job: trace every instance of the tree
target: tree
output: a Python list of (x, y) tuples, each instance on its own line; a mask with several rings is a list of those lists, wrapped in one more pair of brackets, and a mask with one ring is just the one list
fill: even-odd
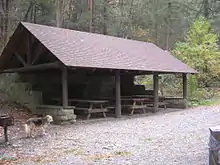
[[(220, 1), (216, 0), (171, 0), (167, 1), (163, 0), (97, 0), (15, 0), (1, 0), (0, 3), (3, 2), (0, 7), (0, 21), (1, 25), (0, 30), (4, 36), (1, 36), (1, 42), (5, 42), (5, 29), (8, 37), (19, 22), (24, 21), (67, 28), (84, 31), (92, 31), (95, 33), (99, 33), (145, 41), (152, 42), (165, 49), (167, 48), (172, 49), (176, 41), (185, 39), (183, 38), (191, 21), (199, 15), (205, 15), (205, 11), (215, 28), (219, 29), (219, 25)], [(6, 8), (6, 2), (9, 2), (9, 10), (10, 15), (7, 20), (7, 12), (3, 12)], [(9, 25), (5, 28), (5, 23)]]
[(9, 23), (10, 20), (9, 19), (10, 6), (13, 0), (2, 0), (0, 3), (0, 24), (1, 22), (0, 31), (0, 36), (2, 39), (2, 41), (1, 41), (5, 47), (5, 45), (8, 39), (8, 35)]
[(187, 34), (185, 42), (179, 42), (177, 43), (173, 52), (177, 57), (178, 58), (183, 61), (190, 66), (198, 71), (199, 73), (197, 77), (197, 82), (200, 88), (201, 87), (209, 87), (213, 85), (213, 82), (219, 80), (220, 72), (220, 51), (219, 51), (217, 43), (218, 35), (214, 33), (215, 32), (211, 29), (211, 25), (205, 18), (201, 17), (198, 17), (192, 24)]

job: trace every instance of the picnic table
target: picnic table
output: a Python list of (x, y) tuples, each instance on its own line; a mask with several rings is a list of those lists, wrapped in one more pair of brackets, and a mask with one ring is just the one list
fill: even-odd
[(131, 98), (123, 98), (121, 99), (122, 103), (122, 107), (125, 107), (130, 109), (131, 110), (130, 115), (133, 115), (135, 110), (139, 109), (143, 110), (143, 114), (144, 113), (146, 112), (147, 104), (145, 104), (145, 101), (149, 100), (146, 98), (135, 98), (129, 97)]
[[(153, 98), (155, 97), (151, 95), (134, 95), (134, 97), (145, 98), (149, 99), (144, 103), (147, 104), (149, 106), (153, 106), (154, 102)], [(168, 104), (165, 100), (165, 97), (163, 96), (159, 96), (159, 100), (158, 105), (159, 107), (163, 107), (165, 110)]]
[[(147, 107), (153, 107), (154, 105), (154, 96), (150, 95), (133, 95), (131, 96), (121, 96), (121, 104), (122, 108), (127, 108), (131, 110), (130, 116), (131, 114), (132, 116), (134, 112), (139, 109), (143, 110), (144, 114), (146, 111)], [(166, 109), (166, 105), (169, 104), (165, 101), (165, 97), (163, 96), (159, 96), (159, 99), (158, 106), (163, 107), (165, 109)], [(113, 101), (116, 99), (113, 97), (107, 97), (102, 99), (107, 99), (111, 101)], [(110, 109), (115, 109), (115, 106), (113, 105), (106, 108)]]
[[(75, 111), (82, 111), (87, 114), (87, 119), (90, 119), (92, 113), (102, 113), (105, 118), (106, 116), (107, 109), (105, 105), (106, 104), (109, 102), (106, 100), (93, 100), (77, 99), (70, 99), (72, 98), (68, 99), (68, 104), (72, 106), (75, 106)], [(52, 98), (52, 100), (57, 101), (55, 102), (61, 103), (61, 99), (59, 98)]]
[(105, 104), (109, 101), (105, 100), (90, 100), (74, 99), (69, 99), (69, 101), (70, 105), (74, 105), (76, 106), (75, 110), (79, 110), (82, 111), (87, 114), (87, 120), (90, 119), (92, 113), (102, 113), (104, 117), (106, 117), (107, 107), (106, 109)]

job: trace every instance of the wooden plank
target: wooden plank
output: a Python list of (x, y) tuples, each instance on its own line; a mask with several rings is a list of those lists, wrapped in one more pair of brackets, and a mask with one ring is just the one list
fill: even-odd
[(134, 105), (136, 106), (132, 106), (129, 108), (136, 109), (142, 109), (147, 107), (147, 105)]
[[(38, 109), (43, 108), (48, 108), (52, 109), (63, 108), (63, 106), (52, 105), (40, 104), (42, 105), (37, 105), (36, 107), (37, 109), (40, 108)], [(75, 109), (75, 106), (67, 106), (69, 107), (64, 107), (67, 109)]]
[(125, 107), (132, 107), (134, 105), (132, 104), (123, 104), (120, 106)]
[(146, 98), (134, 98), (131, 100), (138, 102), (148, 101), (150, 99)]
[(20, 58), (22, 57), (15, 52), (14, 54), (19, 61), (24, 65), (22, 66), (26, 66), (27, 65), (23, 58)]
[(75, 108), (76, 112), (78, 110), (86, 112), (84, 113), (89, 113), (89, 108), (85, 108), (77, 107)]
[(159, 97), (158, 96), (159, 82), (159, 78), (158, 74), (155, 73), (153, 76), (153, 80), (154, 92), (154, 102), (153, 113), (157, 112), (158, 108)]
[(68, 76), (67, 69), (65, 66), (62, 70), (62, 103), (63, 107), (68, 107)]
[(139, 102), (148, 101), (150, 99), (146, 98), (123, 98), (120, 100), (125, 101), (134, 101)]
[(0, 73), (10, 73), (21, 72), (25, 72), (37, 70), (41, 70), (53, 68), (60, 68), (59, 62), (53, 62), (51, 63), (42, 64), (36, 65), (31, 65), (19, 68), (8, 69), (2, 70), (1, 69)]
[(27, 46), (27, 64), (30, 65), (31, 63), (31, 58), (32, 44), (32, 37), (30, 33), (28, 33)]
[(121, 93), (120, 84), (121, 86), (120, 81), (120, 72), (118, 71), (116, 71), (115, 78), (115, 91), (116, 89), (115, 93), (116, 97), (115, 95), (116, 101), (116, 110), (115, 108), (116, 117), (119, 118), (121, 117)]
[(115, 109), (115, 106), (107, 106), (109, 107), (105, 107), (108, 109)]
[(36, 55), (32, 61), (32, 65), (36, 63), (39, 59), (41, 55), (44, 51), (43, 50), (43, 46), (40, 46), (39, 50)]
[(75, 99), (69, 99), (69, 102), (75, 102), (88, 103), (92, 103), (97, 104), (106, 103), (109, 101), (105, 100), (89, 100)]
[(107, 112), (107, 109), (105, 108), (96, 108), (92, 109), (89, 109), (89, 112), (92, 113), (96, 113)]
[(86, 108), (76, 107), (75, 110), (78, 111), (76, 110), (83, 111), (86, 113), (98, 113), (107, 112), (108, 111), (107, 108), (92, 108), (94, 109)]
[[(154, 96), (152, 95), (133, 95), (133, 98), (137, 97), (138, 99), (138, 97), (141, 98), (154, 98)], [(158, 96), (161, 98), (165, 98), (165, 96)]]

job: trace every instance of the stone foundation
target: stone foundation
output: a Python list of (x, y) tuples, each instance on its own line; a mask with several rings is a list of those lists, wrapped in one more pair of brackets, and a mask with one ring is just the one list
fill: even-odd
[(36, 107), (36, 111), (35, 114), (51, 115), (53, 117), (55, 125), (56, 124), (72, 124), (76, 122), (76, 115), (74, 113), (74, 108), (76, 108), (71, 106), (64, 108), (62, 106), (46, 105), (40, 105)]

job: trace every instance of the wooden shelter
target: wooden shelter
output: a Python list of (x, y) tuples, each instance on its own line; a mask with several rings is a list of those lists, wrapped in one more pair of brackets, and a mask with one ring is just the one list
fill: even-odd
[(14, 32), (0, 57), (0, 73), (18, 73), (39, 74), (48, 73), (48, 79), (50, 75), (59, 73), (62, 84), (62, 106), (67, 108), (69, 95), (74, 92), (67, 88), (71, 82), (67, 83), (71, 73), (75, 73), (79, 71), (93, 73), (100, 75), (108, 75), (115, 76), (115, 110), (116, 117), (121, 117), (121, 80), (123, 76), (146, 74), (153, 74), (154, 88), (154, 111), (156, 112), (158, 105), (158, 74), (174, 74), (178, 73), (183, 75), (183, 98), (186, 99), (187, 95), (187, 74), (192, 74), (197, 72), (165, 51), (153, 44), (149, 43), (131, 40), (91, 33), (77, 31), (47, 26), (29, 23), (21, 22)]

